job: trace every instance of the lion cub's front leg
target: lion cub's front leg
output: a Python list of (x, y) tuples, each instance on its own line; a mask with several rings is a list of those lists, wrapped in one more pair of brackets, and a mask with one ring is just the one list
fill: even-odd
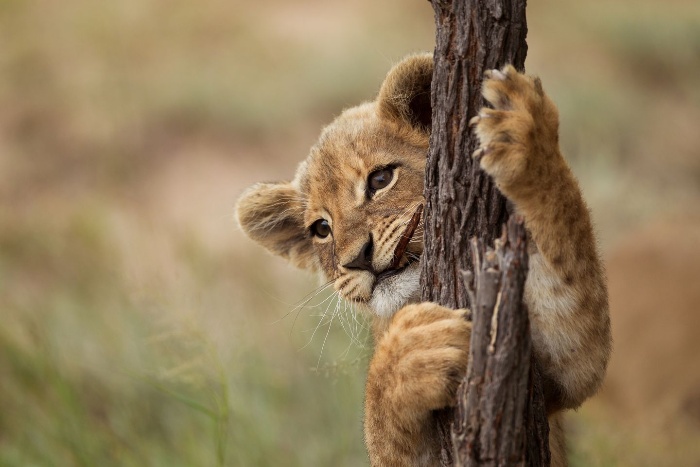
[(467, 368), (471, 325), (464, 317), (465, 310), (452, 310), (430, 302), (406, 306), (396, 313), (387, 331), (379, 338), (367, 377), (365, 407), (365, 433), (371, 464), (375, 466), (407, 466), (430, 465), (439, 459), (438, 454), (431, 451), (435, 446), (435, 424), (431, 417), (431, 411), (454, 405), (456, 390)]
[(602, 380), (610, 353), (611, 341), (605, 277), (597, 252), (589, 213), (575, 179), (560, 152), (558, 137), (558, 113), (556, 107), (544, 92), (540, 80), (517, 72), (511, 65), (501, 71), (495, 70), (487, 73), (482, 92), (484, 97), (494, 108), (484, 108), (471, 122), (480, 141), (480, 147), (475, 153), (482, 167), (494, 180), (500, 191), (514, 203), (517, 212), (523, 215), (532, 240), (529, 272), (524, 297), (529, 309), (535, 354), (542, 368), (545, 379), (545, 395), (549, 412), (578, 406), (598, 388)]

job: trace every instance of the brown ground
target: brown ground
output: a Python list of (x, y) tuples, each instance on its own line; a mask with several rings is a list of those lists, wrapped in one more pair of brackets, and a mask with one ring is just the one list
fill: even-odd
[(650, 418), (666, 425), (677, 417), (700, 427), (700, 219), (675, 219), (674, 221), (658, 222), (630, 236), (609, 254), (607, 264), (608, 268), (614, 341), (614, 352), (605, 386), (600, 397), (618, 415), (631, 422), (643, 422)]

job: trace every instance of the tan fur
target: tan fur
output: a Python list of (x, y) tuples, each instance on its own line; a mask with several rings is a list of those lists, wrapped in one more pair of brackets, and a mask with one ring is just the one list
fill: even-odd
[[(422, 224), (415, 230), (406, 250), (395, 262), (394, 253), (422, 201), (425, 160), (430, 133), (430, 84), (433, 58), (428, 54), (408, 57), (390, 71), (376, 100), (345, 111), (324, 131), (292, 182), (255, 185), (238, 200), (237, 213), (242, 230), (273, 253), (285, 257), (300, 267), (317, 270), (331, 280), (342, 296), (371, 312), (376, 347), (367, 378), (365, 409), (365, 437), (372, 465), (438, 465), (438, 447), (432, 411), (454, 404), (455, 389), (467, 367), (470, 326), (462, 317), (464, 311), (453, 311), (432, 303), (418, 303), (418, 258), (422, 252)], [(530, 311), (534, 350), (545, 376), (545, 395), (550, 416), (553, 465), (566, 465), (565, 443), (560, 418), (562, 409), (576, 407), (597, 390), (603, 377), (610, 350), (610, 334), (604, 273), (598, 258), (589, 215), (575, 179), (561, 155), (558, 144), (558, 117), (556, 108), (544, 93), (539, 80), (518, 73), (511, 67), (492, 72), (482, 92), (494, 109), (484, 109), (472, 122), (482, 147), (474, 155), (521, 214), (531, 235), (531, 262), (525, 296)], [(382, 166), (394, 168), (392, 182), (372, 195), (367, 192), (368, 176)], [(322, 218), (328, 222), (332, 233), (325, 238), (311, 235), (311, 226)]]
[(404, 306), (394, 317), (392, 325), (380, 339), (375, 354), (382, 357), (373, 360), (367, 379), (365, 409), (365, 438), (373, 463), (384, 465), (406, 465), (407, 459), (413, 461), (431, 453), (430, 458), (437, 458), (434, 428), (436, 424), (430, 418), (432, 411), (454, 404), (456, 390), (467, 367), (471, 325), (464, 317), (464, 311), (455, 311), (430, 303)]

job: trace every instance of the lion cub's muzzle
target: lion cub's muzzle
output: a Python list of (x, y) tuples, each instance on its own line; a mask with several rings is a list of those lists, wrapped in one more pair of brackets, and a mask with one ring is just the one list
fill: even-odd
[[(375, 266), (377, 261), (373, 261), (375, 254), (375, 245), (374, 236), (370, 232), (368, 241), (361, 247), (357, 256), (351, 261), (343, 265), (344, 270), (354, 271), (361, 274), (350, 274), (364, 278), (357, 280), (339, 280), (337, 287), (346, 298), (358, 301), (367, 301), (378, 285), (384, 281), (401, 273), (412, 264), (419, 261), (420, 255), (415, 253), (407, 254), (409, 245), (419, 225), (422, 216), (423, 206), (419, 205), (408, 221), (401, 222), (406, 226), (401, 235), (391, 241), (396, 245), (385, 254), (385, 258), (382, 262), (387, 265), (379, 271)], [(359, 289), (365, 289), (365, 293), (358, 293)], [(391, 254), (390, 260), (386, 259), (386, 254)], [(365, 288), (359, 285), (364, 282)], [(361, 273), (368, 272), (371, 276)], [(345, 286), (352, 285), (352, 287)]]

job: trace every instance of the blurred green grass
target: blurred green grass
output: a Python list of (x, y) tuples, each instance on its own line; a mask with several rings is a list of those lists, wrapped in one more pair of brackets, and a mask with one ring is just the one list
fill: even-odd
[[(287, 342), (276, 348), (258, 339), (266, 333), (288, 338), (289, 320), (273, 328), (270, 313), (261, 313), (259, 323), (224, 316), (245, 306), (255, 309), (264, 306), (257, 293), (245, 294), (245, 286), (236, 287), (237, 296), (231, 298), (226, 276), (213, 272), (196, 245), (184, 246), (183, 262), (188, 264), (196, 281), (208, 281), (204, 310), (177, 310), (187, 301), (199, 306), (191, 296), (197, 288), (136, 294), (121, 274), (108, 223), (93, 212), (85, 212), (67, 220), (58, 228), (32, 222), (22, 226), (4, 219), (1, 235), (0, 288), (5, 318), (0, 338), (3, 381), (0, 391), (3, 409), (0, 418), (0, 459), (3, 465), (326, 465), (352, 465), (363, 459), (360, 412), (363, 356), (347, 362), (347, 368), (332, 370), (324, 377), (310, 371), (318, 365), (319, 347), (297, 351), (299, 342)], [(218, 343), (196, 314), (219, 315), (214, 323), (230, 342)], [(336, 330), (330, 336), (324, 353), (336, 356), (349, 339)], [(333, 437), (333, 444), (321, 442), (327, 434)], [(184, 296), (183, 302), (171, 303), (175, 296)]]
[[(354, 321), (342, 313), (329, 324), (335, 305), (320, 294), (311, 304), (322, 305), (295, 310), (316, 282), (264, 254), (236, 232), (230, 209), (237, 194), (251, 182), (288, 176), (316, 138), (320, 127), (345, 107), (372, 97), (389, 66), (406, 53), (433, 48), (432, 10), (427, 2), (262, 2), (254, 6), (241, 2), (85, 1), (7, 0), (0, 2), (0, 286), (0, 465), (366, 465), (362, 440), (362, 385), (369, 351), (366, 334), (354, 345), (347, 331)], [(530, 2), (529, 70), (539, 74), (561, 110), (562, 143), (591, 204), (605, 248), (669, 206), (680, 214), (693, 209), (700, 189), (700, 96), (695, 78), (700, 70), (700, 10), (696, 2), (620, 2)], [(698, 438), (648, 443), (645, 433), (620, 429), (621, 422), (592, 407), (572, 419), (572, 459), (576, 465), (688, 465), (700, 458), (692, 447)]]

